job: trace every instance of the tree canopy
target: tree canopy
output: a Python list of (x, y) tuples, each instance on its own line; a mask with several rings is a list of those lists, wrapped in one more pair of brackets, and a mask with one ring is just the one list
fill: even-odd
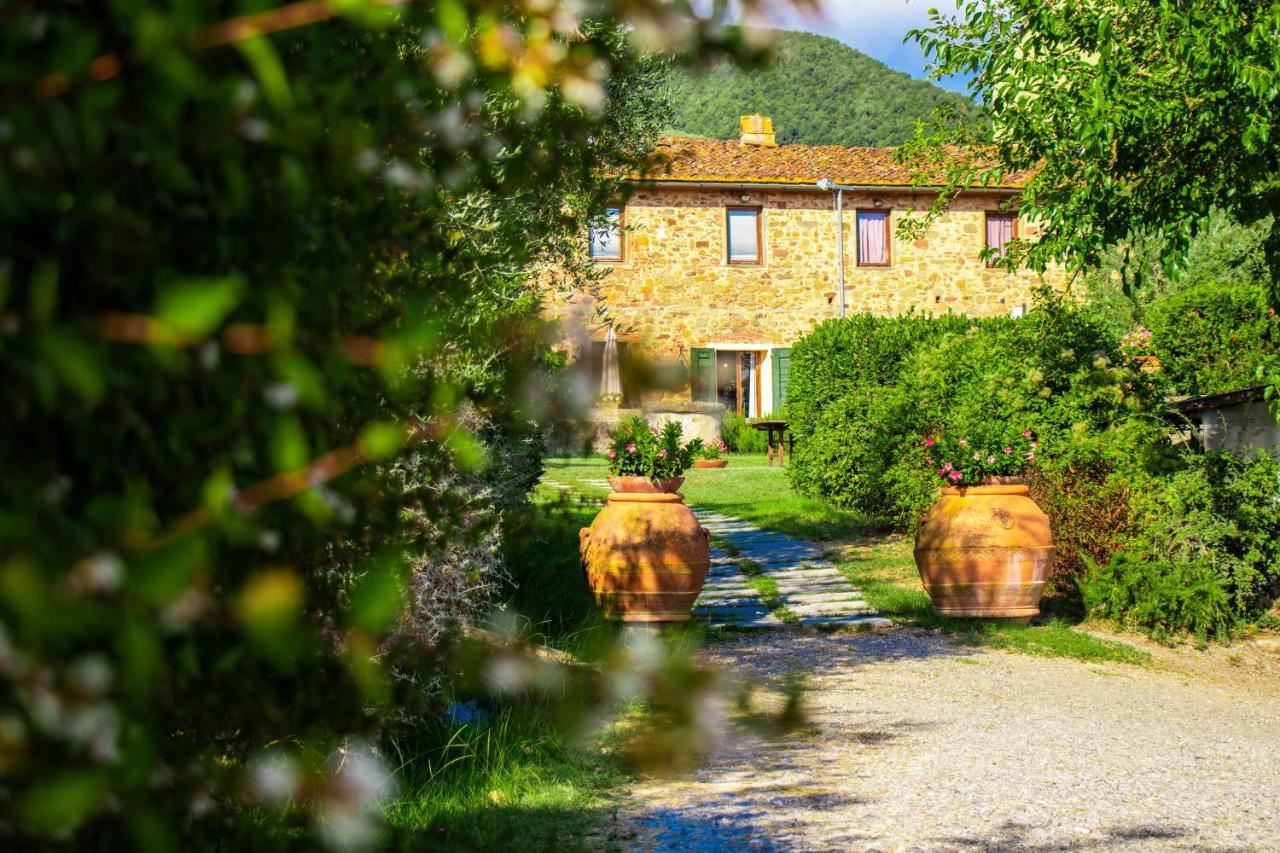
[[(1004, 262), (1040, 269), (1056, 260), (1080, 269), (1095, 264), (1107, 250), (1141, 232), (1163, 244), (1166, 266), (1176, 272), (1188, 243), (1215, 207), (1245, 225), (1267, 221), (1280, 207), (1280, 138), (1274, 129), (1280, 116), (1280, 2), (1245, 0), (1158, 0), (1144, 4), (1113, 0), (994, 0), (964, 3), (953, 15), (932, 10), (930, 26), (913, 34), (932, 59), (932, 75), (971, 75), (971, 93), (992, 114), (994, 159), (988, 159), (987, 141), (954, 122), (940, 121), (923, 130), (901, 152), (903, 160), (946, 168), (949, 178), (942, 202), (957, 190), (1012, 170), (1037, 169), (1018, 199), (1022, 212), (1041, 224), (1037, 241), (1018, 241)], [(1272, 282), (1280, 281), (1280, 231), (1272, 219), (1264, 243)], [(955, 145), (970, 146), (967, 156)]]

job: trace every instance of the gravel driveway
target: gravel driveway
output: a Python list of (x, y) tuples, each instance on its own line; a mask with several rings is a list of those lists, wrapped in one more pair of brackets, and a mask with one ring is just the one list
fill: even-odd
[(1090, 664), (960, 647), (941, 636), (901, 628), (874, 634), (822, 635), (809, 630), (766, 632), (711, 646), (707, 657), (776, 689), (790, 671), (807, 672), (810, 731), (772, 738), (733, 728), (703, 766), (689, 777), (641, 781), (620, 804), (617, 820), (605, 830), (609, 845), (628, 850), (1280, 850), (1280, 681), (1273, 670), (1231, 674), (1225, 657), (1198, 657), (1198, 667), (1179, 668), (1164, 654), (1153, 668)]

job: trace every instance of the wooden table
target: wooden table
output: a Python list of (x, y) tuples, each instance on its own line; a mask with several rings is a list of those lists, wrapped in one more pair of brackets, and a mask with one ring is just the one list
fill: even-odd
[(772, 466), (776, 458), (780, 467), (785, 467), (785, 459), (787, 451), (794, 449), (794, 437), (786, 435), (788, 426), (787, 422), (782, 420), (765, 420), (752, 422), (751, 426), (755, 429), (766, 432), (768, 465)]

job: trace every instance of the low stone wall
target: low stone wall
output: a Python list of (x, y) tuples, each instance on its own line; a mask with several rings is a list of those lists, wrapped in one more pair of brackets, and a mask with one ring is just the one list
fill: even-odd
[(646, 403), (644, 414), (649, 423), (660, 428), (668, 422), (675, 422), (681, 425), (685, 440), (700, 438), (705, 442), (722, 439), (722, 427), (725, 408), (721, 403), (682, 401)]

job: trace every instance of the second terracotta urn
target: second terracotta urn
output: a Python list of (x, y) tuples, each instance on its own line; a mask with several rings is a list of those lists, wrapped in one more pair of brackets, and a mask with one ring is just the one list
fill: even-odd
[(948, 616), (1026, 618), (1039, 614), (1039, 603), (1055, 552), (1049, 519), (1030, 497), (1028, 487), (1016, 478), (991, 478), (979, 486), (945, 488), (917, 531), (914, 554), (916, 565), (936, 611)]
[(709, 532), (699, 524), (679, 493), (656, 491), (615, 491), (589, 528), (580, 530), (580, 553), (589, 587), (607, 618), (629, 622), (676, 622), (689, 620), (692, 607), (702, 588), (710, 565)]

